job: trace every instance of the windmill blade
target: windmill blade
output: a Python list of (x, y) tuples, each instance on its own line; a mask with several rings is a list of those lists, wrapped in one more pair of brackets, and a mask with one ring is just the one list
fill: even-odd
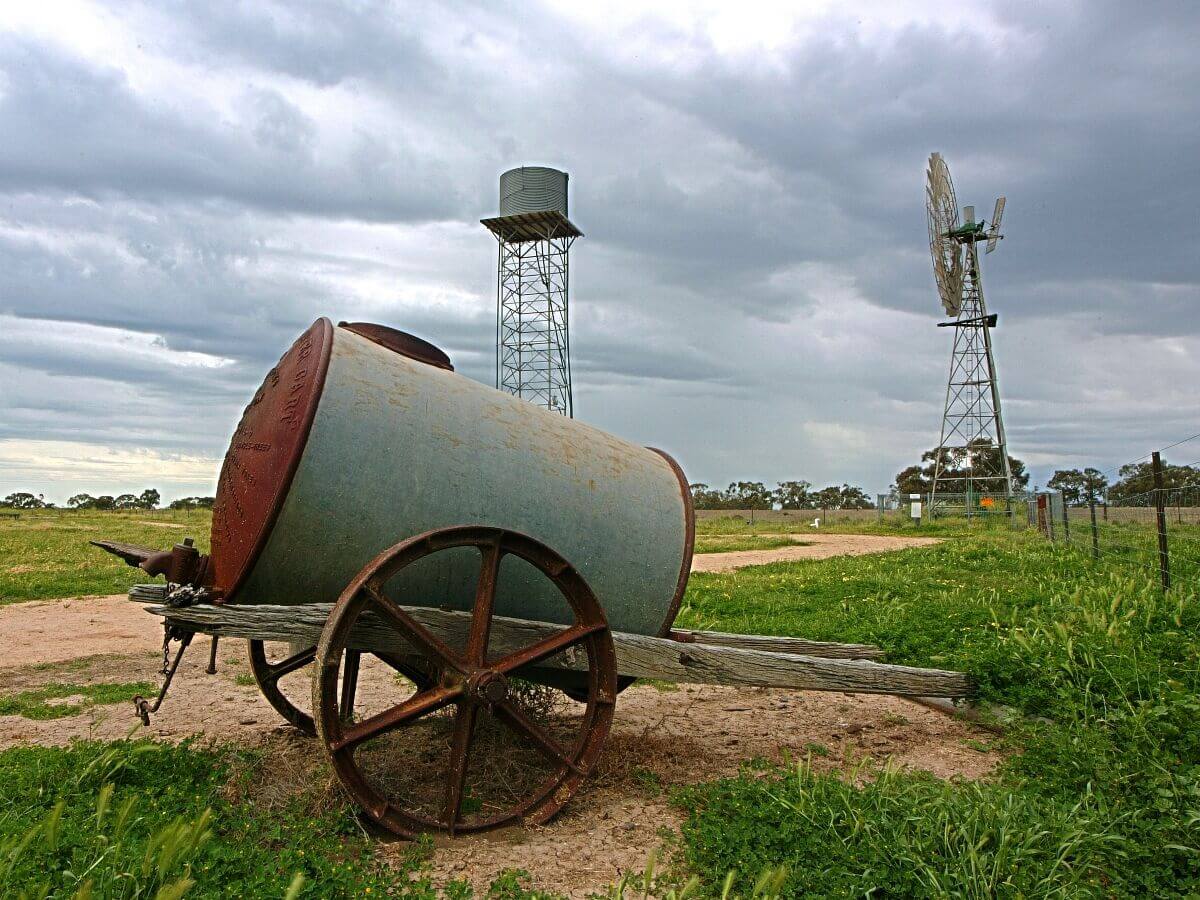
[(935, 278), (941, 303), (947, 314), (954, 316), (960, 312), (963, 274), (962, 246), (955, 240), (947, 235), (959, 225), (959, 213), (952, 180), (947, 165), (939, 153), (932, 153), (929, 159), (926, 189), (927, 213), (930, 248)]
[(996, 247), (998, 242), (1002, 237), (999, 231), (1006, 203), (1006, 196), (1001, 196), (996, 201), (988, 235), (988, 239), (985, 253), (991, 253)]

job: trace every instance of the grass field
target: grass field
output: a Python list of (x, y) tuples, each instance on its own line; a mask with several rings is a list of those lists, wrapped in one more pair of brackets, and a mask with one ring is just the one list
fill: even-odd
[[(949, 537), (943, 544), (888, 554), (801, 561), (692, 577), (679, 622), (682, 626), (879, 643), (896, 662), (961, 669), (975, 675), (984, 698), (1028, 713), (994, 741), (1009, 754), (997, 777), (983, 783), (952, 783), (882, 768), (878, 760), (862, 759), (856, 777), (813, 773), (802, 760), (777, 769), (758, 761), (741, 776), (687, 788), (674, 797), (687, 816), (663, 886), (697, 875), (706, 893), (720, 895), (728, 872), (735, 894), (748, 895), (763, 872), (787, 896), (1139, 897), (1200, 895), (1200, 620), (1194, 568), (1182, 567), (1168, 595), (1130, 560), (1053, 546), (1034, 533), (948, 523), (919, 532)], [(27, 748), (0, 753), (0, 886), (51, 881), (60, 895), (70, 896), (72, 879), (96, 860), (97, 896), (148, 896), (180, 876), (197, 880), (191, 896), (282, 896), (296, 871), (305, 875), (301, 896), (364, 896), (367, 888), (428, 894), (428, 885), (389, 886), (350, 815), (305, 796), (291, 799), (293, 816), (244, 800), (246, 779), (253, 781), (264, 763), (245, 753), (181, 747), (137, 752), (132, 745), (82, 745), (69, 750)], [(91, 593), (59, 568), (27, 583), (45, 596), (67, 584), (67, 594)], [(143, 862), (177, 846), (138, 892), (104, 894), (98, 885), (134, 885)], [(754, 538), (758, 531), (719, 521), (701, 523), (702, 538)], [(139, 823), (118, 834), (113, 810), (132, 797)], [(191, 830), (210, 807), (211, 817), (200, 824), (212, 835), (191, 850)], [(523, 896), (510, 878), (496, 888), (502, 896)], [(1145, 535), (1124, 530), (1125, 542), (1140, 547)], [(917, 533), (884, 526), (854, 530)], [(105, 782), (115, 784), (111, 800), (102, 801)]]
[(764, 534), (712, 534), (697, 534), (694, 551), (699, 554), (771, 549), (788, 546), (802, 546), (803, 543), (784, 536)]
[(0, 605), (23, 600), (120, 593), (147, 577), (117, 558), (89, 545), (90, 540), (105, 538), (146, 546), (167, 548), (187, 536), (193, 537), (202, 552), (207, 552), (211, 515), (209, 510), (145, 511), (111, 512), (52, 510), (22, 512), (19, 518), (0, 517)]
[(1200, 728), (1200, 622), (1193, 570), (1180, 573), (1176, 589), (1165, 596), (1146, 573), (1109, 557), (1094, 564), (1086, 553), (1052, 546), (1034, 533), (978, 528), (940, 545), (892, 554), (762, 566), (729, 575), (697, 574), (691, 580), (681, 625), (878, 643), (898, 662), (962, 669), (977, 677), (984, 698), (1042, 717), (1011, 727), (1004, 743), (1013, 754), (992, 784), (960, 785), (894, 772), (856, 784), (813, 773), (802, 763), (764, 778), (752, 774), (690, 789), (678, 798), (689, 814), (682, 839), (686, 866), (713, 885), (730, 869), (739, 871), (743, 888), (766, 866), (787, 869), (787, 893), (851, 897), (874, 891), (893, 896), (1191, 896), (1200, 889)]

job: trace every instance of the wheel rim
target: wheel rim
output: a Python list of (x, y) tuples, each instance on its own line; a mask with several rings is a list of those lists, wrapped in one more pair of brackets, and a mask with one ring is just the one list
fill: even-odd
[(288, 722), (308, 736), (316, 735), (313, 717), (293, 703), (280, 689), (279, 682), (284, 676), (311, 664), (316, 655), (316, 646), (307, 648), (274, 663), (268, 659), (264, 641), (248, 640), (251, 671), (261, 692), (273, 708)]
[[(409, 837), (424, 831), (468, 832), (521, 822), (537, 824), (546, 821), (568, 801), (597, 761), (611, 723), (616, 693), (616, 668), (611, 637), (603, 611), (582, 577), (563, 559), (543, 544), (516, 532), (480, 527), (459, 527), (430, 532), (395, 545), (368, 564), (348, 586), (335, 605), (318, 644), (312, 687), (316, 724), (332, 766), (347, 789), (374, 820), (395, 833)], [(344, 716), (338, 697), (337, 675), (356, 623), (366, 613), (398, 634), (440, 674), (437, 682), (419, 686), (411, 696), (355, 723)], [(406, 613), (384, 590), (387, 581), (408, 566), (437, 552), (470, 547), (480, 551), (480, 563), (469, 627), (462, 647), (451, 647)], [(508, 555), (525, 561), (556, 585), (574, 620), (560, 630), (517, 650), (488, 656), (501, 563)], [(413, 792), (388, 795), (360, 764), (358, 752), (393, 736), (417, 739), (436, 732), (448, 739), (443, 787), (414, 775), (427, 801), (422, 807)], [(538, 720), (522, 705), (518, 689), (532, 666), (575, 647), (587, 653), (586, 696), (576, 716), (565, 723), (556, 719)], [(488, 778), (486, 765), (494, 761), (477, 738), (482, 724), (490, 737), (501, 731), (515, 741), (524, 757), (541, 760), (542, 775), (531, 769), (529, 785), (502, 785), (521, 794), (502, 801), (477, 801), (479, 809), (465, 810), (469, 768), (472, 791)], [(408, 757), (389, 751), (374, 757), (398, 769)]]

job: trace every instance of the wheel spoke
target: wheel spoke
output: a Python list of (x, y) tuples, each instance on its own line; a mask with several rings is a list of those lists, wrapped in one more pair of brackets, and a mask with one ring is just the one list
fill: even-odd
[(459, 820), (462, 797), (465, 785), (470, 746), (474, 731), (478, 709), (477, 703), (469, 701), (459, 704), (451, 745), (445, 813), (445, 821), (452, 835)]
[(532, 740), (538, 750), (552, 762), (565, 766), (577, 773), (581, 771), (569, 754), (542, 728), (526, 717), (519, 707), (510, 700), (505, 700), (493, 706), (493, 711), (501, 720), (516, 732)]
[(344, 654), (341, 688), (340, 714), (343, 719), (349, 722), (352, 718), (359, 672), (361, 655), (360, 651), (347, 649)]
[(330, 742), (330, 749), (337, 751), (348, 747), (352, 748), (365, 741), (393, 730), (449, 704), (461, 695), (461, 687), (441, 687), (417, 693), (404, 702), (344, 729), (340, 738)]
[(408, 680), (413, 682), (419, 690), (426, 690), (438, 681), (437, 673), (431, 674), (420, 667), (424, 661), (406, 660), (405, 658), (386, 653), (376, 652), (375, 655), (389, 667)]
[(482, 557), (472, 618), (466, 646), (465, 657), (468, 665), (479, 666), (484, 665), (488, 645), (498, 577), (498, 573), (502, 552), (499, 541), (481, 548)]
[(429, 654), (435, 656), (440, 663), (447, 667), (464, 674), (464, 667), (459, 657), (451, 648), (421, 625), (409, 615), (397, 604), (385, 596), (376, 585), (368, 583), (365, 588), (368, 594), (374, 602), (373, 606), (378, 612), (409, 639)]
[(281, 678), (309, 664), (315, 659), (316, 647), (314, 646), (293, 655), (276, 664), (268, 664), (270, 668), (267, 678), (270, 682), (276, 682)]
[(505, 674), (525, 666), (532, 665), (560, 652), (607, 628), (604, 622), (587, 625), (576, 625), (549, 636), (523, 649), (508, 655), (494, 663), (492, 667)]

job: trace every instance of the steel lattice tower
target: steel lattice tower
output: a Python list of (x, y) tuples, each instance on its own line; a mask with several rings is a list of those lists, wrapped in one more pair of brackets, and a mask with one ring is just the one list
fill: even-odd
[(581, 233), (567, 218), (567, 173), (541, 167), (525, 167), (508, 171), (501, 176), (500, 217), (481, 220), (498, 240), (496, 355), (496, 387), (566, 416), (573, 416), (569, 331), (569, 249)]
[(956, 329), (940, 436), (936, 455), (930, 504), (935, 510), (938, 493), (963, 495), (965, 507), (970, 511), (970, 496), (980, 494), (1003, 495), (1007, 507), (1012, 495), (1012, 480), (990, 331), (996, 325), (996, 315), (988, 315), (981, 282), (977, 244), (990, 236), (969, 222), (954, 238), (964, 245), (961, 309), (953, 322), (939, 324)]

